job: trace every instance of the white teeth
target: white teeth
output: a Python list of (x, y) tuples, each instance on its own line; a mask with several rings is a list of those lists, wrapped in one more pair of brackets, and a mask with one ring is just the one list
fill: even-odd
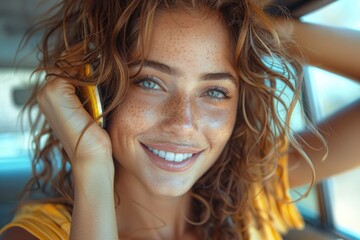
[(158, 154), (156, 153), (151, 149), (150, 150), (154, 152), (152, 153), (154, 153), (162, 158), (165, 158), (166, 154), (166, 152), (164, 151), (159, 151)]
[(186, 159), (187, 154), (175, 154), (175, 158), (174, 161), (176, 162), (180, 162), (184, 159)]
[(174, 161), (175, 159), (175, 154), (171, 152), (166, 152), (166, 154), (165, 159), (169, 161)]
[(149, 150), (156, 155), (157, 155), (162, 158), (168, 161), (171, 161), (180, 162), (187, 159), (192, 157), (194, 155), (190, 153), (183, 153), (185, 154), (180, 153), (166, 152), (162, 150), (159, 150), (148, 147)]

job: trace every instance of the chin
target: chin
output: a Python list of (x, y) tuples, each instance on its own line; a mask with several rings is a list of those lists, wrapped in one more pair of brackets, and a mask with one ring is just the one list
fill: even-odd
[(190, 191), (194, 183), (190, 183), (185, 180), (185, 181), (178, 180), (172, 179), (173, 180), (166, 179), (168, 180), (161, 180), (154, 182), (149, 186), (151, 184), (147, 184), (146, 188), (154, 195), (166, 197), (180, 197), (184, 195)]

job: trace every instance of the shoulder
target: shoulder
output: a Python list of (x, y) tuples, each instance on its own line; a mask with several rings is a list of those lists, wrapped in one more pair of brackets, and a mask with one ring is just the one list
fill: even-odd
[(27, 204), (19, 208), (13, 220), (2, 229), (0, 231), (0, 240), (5, 239), (67, 239), (70, 233), (71, 217), (70, 212), (61, 204), (38, 203), (36, 204)]

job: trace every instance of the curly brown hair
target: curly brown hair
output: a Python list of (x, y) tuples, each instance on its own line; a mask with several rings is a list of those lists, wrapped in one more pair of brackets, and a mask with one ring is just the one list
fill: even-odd
[[(265, 192), (272, 194), (274, 190), (274, 182), (280, 182), (275, 173), (281, 152), (287, 142), (301, 151), (300, 145), (296, 140), (290, 125), (290, 120), (296, 104), (300, 98), (302, 78), (302, 58), (292, 41), (280, 41), (271, 20), (254, 0), (127, 0), (111, 1), (67, 0), (59, 3), (47, 13), (48, 17), (37, 25), (36, 30), (44, 31), (40, 47), (42, 60), (35, 73), (40, 73), (33, 94), (25, 106), (32, 117), (32, 111), (37, 111), (36, 93), (46, 83), (47, 75), (56, 73), (60, 76), (67, 79), (77, 87), (88, 85), (99, 85), (105, 97), (105, 109), (104, 116), (108, 117), (121, 102), (127, 90), (129, 76), (128, 69), (130, 54), (140, 49), (138, 59), (142, 59), (148, 46), (155, 13), (158, 9), (209, 9), (219, 12), (230, 35), (237, 73), (240, 79), (238, 113), (233, 133), (216, 163), (195, 184), (192, 189), (194, 196), (192, 221), (198, 222), (197, 232), (204, 239), (247, 239), (248, 235), (246, 230), (250, 218), (258, 218), (257, 213), (252, 206), (251, 185), (259, 182)], [(58, 199), (72, 210), (73, 186), (69, 164), (69, 159), (55, 135), (39, 111), (36, 118), (30, 118), (34, 150), (34, 156), (32, 160), (33, 176), (27, 185), (27, 189), (41, 188), (44, 192), (49, 189), (52, 194), (57, 193)], [(80, 73), (85, 64), (97, 64), (94, 70), (88, 77)], [(293, 92), (289, 102), (285, 101), (282, 95), (285, 87)], [(280, 116), (279, 105), (284, 109), (285, 117)]]

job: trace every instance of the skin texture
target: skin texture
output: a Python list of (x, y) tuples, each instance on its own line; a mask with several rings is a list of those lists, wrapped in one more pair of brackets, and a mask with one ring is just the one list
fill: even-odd
[[(171, 70), (157, 67), (148, 62), (134, 78), (130, 79), (130, 86), (126, 97), (113, 114), (110, 120), (108, 130), (111, 139), (114, 158), (120, 163), (119, 176), (115, 183), (120, 194), (121, 203), (118, 212), (118, 226), (122, 229), (136, 229), (128, 222), (140, 223), (151, 228), (162, 224), (160, 219), (165, 221), (167, 225), (165, 229), (174, 227), (181, 228), (185, 223), (182, 213), (189, 201), (188, 192), (197, 180), (213, 165), (230, 137), (235, 123), (238, 98), (238, 86), (232, 62), (232, 58), (228, 34), (219, 16), (212, 12), (188, 13), (179, 10), (172, 12), (160, 12), (156, 14), (149, 50), (145, 57), (146, 61), (154, 61), (168, 66)], [(184, 171), (176, 172), (164, 170), (153, 163), (144, 145), (167, 151), (184, 153), (194, 151), (198, 153), (193, 164)], [(138, 72), (139, 66), (135, 64), (129, 68), (133, 76)], [(157, 218), (148, 213), (156, 213)], [(172, 229), (177, 233), (181, 229)]]

